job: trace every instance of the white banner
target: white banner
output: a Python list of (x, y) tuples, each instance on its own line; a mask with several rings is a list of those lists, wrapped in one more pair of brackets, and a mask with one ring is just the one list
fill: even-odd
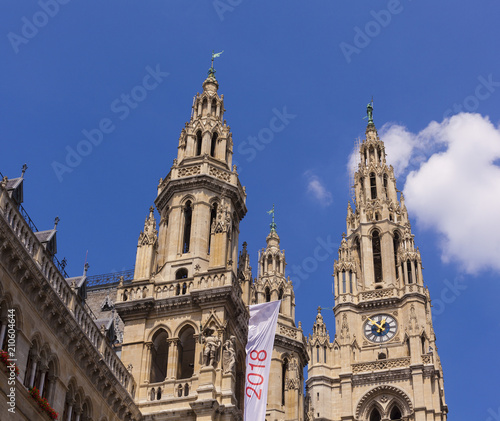
[(273, 301), (265, 303), (249, 306), (250, 316), (248, 337), (248, 341), (246, 347), (246, 363), (244, 421), (265, 421), (267, 396), (269, 381), (269, 377), (273, 348), (278, 317), (281, 301)]

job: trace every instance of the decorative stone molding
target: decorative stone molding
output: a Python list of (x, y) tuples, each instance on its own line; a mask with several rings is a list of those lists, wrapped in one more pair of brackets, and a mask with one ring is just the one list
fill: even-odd
[(388, 359), (369, 362), (352, 364), (352, 373), (358, 373), (370, 371), (391, 369), (392, 368), (408, 367), (410, 364), (410, 357), (404, 357), (402, 358)]

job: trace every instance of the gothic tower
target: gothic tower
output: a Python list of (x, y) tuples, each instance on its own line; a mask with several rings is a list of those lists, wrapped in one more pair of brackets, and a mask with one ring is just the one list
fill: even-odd
[(242, 293), (249, 292), (249, 280), (239, 276), (237, 270), (239, 224), (246, 212), (246, 193), (232, 164), (233, 143), (231, 131), (224, 118), (224, 97), (218, 94), (218, 84), (213, 66), (203, 84), (203, 92), (195, 96), (190, 120), (181, 131), (177, 155), (167, 176), (160, 180), (155, 206), (160, 216), (158, 231), (153, 206), (138, 240), (134, 279), (129, 283), (120, 282), (116, 308), (124, 323), (124, 339), (121, 358), (131, 371), (138, 385), (135, 398), (146, 420), (182, 419), (191, 420), (239, 420), (243, 403), (243, 389), (244, 351), (247, 335), (248, 315)]
[(302, 421), (304, 417), (303, 371), (308, 359), (305, 340), (300, 323), (298, 329), (295, 324), (295, 299), (292, 281), (284, 276), (286, 264), (284, 250), (280, 250), (280, 239), (276, 231), (276, 225), (274, 221), (274, 206), (270, 234), (266, 237), (267, 246), (259, 252), (258, 275), (252, 287), (251, 295), (253, 305), (278, 300), (282, 300), (278, 320), (278, 324), (274, 344), (270, 374), (270, 386), (268, 391), (266, 419), (271, 420), (287, 420)]
[(448, 408), (445, 404), (442, 369), (437, 351), (431, 316), (431, 305), (428, 289), (424, 286), (420, 253), (416, 247), (402, 193), (398, 196), (393, 168), (387, 165), (384, 143), (380, 140), (372, 118), (372, 107), (369, 103), (366, 137), (360, 146), (360, 160), (355, 177), (355, 210), (348, 203), (347, 214), (347, 235), (343, 234), (338, 257), (334, 264), (336, 333), (332, 343), (319, 310), (308, 344), (308, 349), (311, 360), (308, 371), (308, 416), (310, 420), (348, 421), (383, 421), (387, 420), (446, 421)]

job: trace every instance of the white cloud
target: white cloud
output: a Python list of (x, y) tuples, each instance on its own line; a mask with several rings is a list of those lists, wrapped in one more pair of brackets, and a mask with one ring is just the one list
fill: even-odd
[(333, 202), (332, 194), (326, 188), (322, 183), (318, 177), (309, 170), (303, 173), (307, 180), (307, 192), (313, 196), (317, 201), (319, 201), (322, 206), (328, 206)]
[(385, 125), (381, 130), (381, 138), (386, 144), (388, 163), (392, 163), (399, 174), (408, 173), (404, 188), (406, 203), (411, 217), (416, 217), (418, 224), (425, 228), (433, 229), (441, 234), (442, 259), (446, 262), (457, 261), (466, 272), (475, 273), (484, 269), (492, 269), (500, 271), (500, 168), (493, 161), (500, 159), (500, 131), (488, 119), (477, 114), (461, 113), (440, 123), (434, 122), (418, 134), (411, 134), (405, 127), (393, 124)]

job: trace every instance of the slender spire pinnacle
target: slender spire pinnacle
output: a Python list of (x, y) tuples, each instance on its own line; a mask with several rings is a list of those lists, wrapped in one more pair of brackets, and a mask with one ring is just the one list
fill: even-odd
[(273, 203), (273, 207), (270, 211), (266, 212), (271, 215), (272, 215), (272, 221), (270, 225), (271, 231), (272, 232), (276, 232), (276, 226), (277, 226), (275, 222), (275, 206)]

